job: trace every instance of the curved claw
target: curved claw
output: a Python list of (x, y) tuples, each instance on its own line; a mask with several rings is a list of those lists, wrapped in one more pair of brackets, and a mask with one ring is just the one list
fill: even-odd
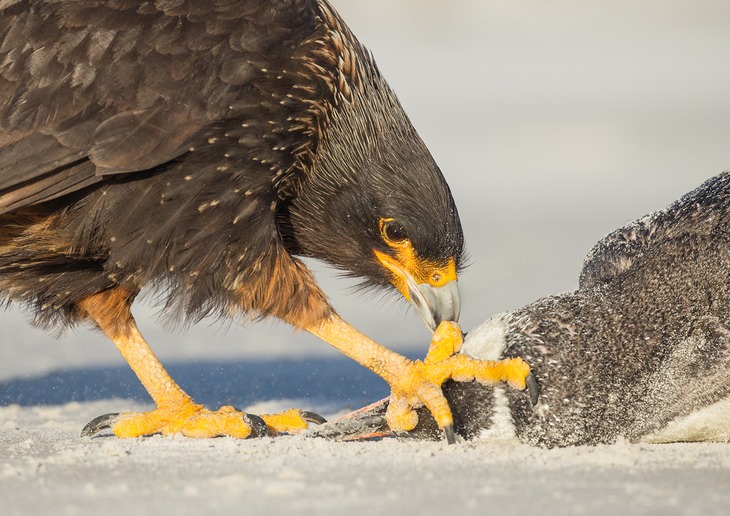
[(302, 411), (300, 414), (303, 420), (309, 423), (314, 423), (318, 425), (327, 423), (326, 419), (318, 414), (310, 411)]
[(93, 437), (101, 431), (112, 427), (116, 421), (120, 413), (109, 413), (97, 417), (93, 419), (88, 423), (86, 424), (81, 433), (81, 437)]
[(456, 437), (453, 425), (448, 425), (443, 428), (443, 432), (446, 440), (449, 445), (455, 444), (456, 442)]
[(248, 438), (264, 437), (268, 435), (268, 427), (264, 419), (257, 415), (253, 414), (243, 413), (242, 417), (245, 423), (251, 428), (251, 432)]
[(538, 387), (537, 382), (533, 374), (531, 372), (525, 379), (526, 384), (531, 404), (534, 406), (538, 403)]

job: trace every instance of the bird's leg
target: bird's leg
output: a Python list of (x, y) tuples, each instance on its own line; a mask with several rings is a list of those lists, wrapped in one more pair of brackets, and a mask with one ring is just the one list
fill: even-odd
[(436, 330), (428, 353), (424, 361), (412, 361), (373, 341), (335, 315), (308, 330), (380, 376), (391, 386), (392, 391), (386, 419), (393, 431), (408, 431), (413, 429), (419, 421), (413, 408), (424, 405), (428, 408), (440, 428), (448, 431), (453, 425), (453, 417), (448, 403), (440, 388), (447, 379), (462, 381), (476, 380), (485, 383), (507, 382), (512, 387), (522, 390), (526, 388), (526, 380), (530, 374), (530, 367), (520, 358), (491, 361), (478, 360), (457, 353), (461, 346), (462, 332), (456, 323), (444, 322)]
[(211, 411), (196, 403), (175, 382), (167, 373), (139, 331), (129, 308), (131, 296), (120, 289), (97, 294), (80, 301), (79, 306), (116, 345), (156, 404), (156, 409), (147, 412), (111, 414), (95, 419), (84, 430), (83, 435), (93, 435), (104, 428), (110, 428), (117, 437), (134, 437), (159, 433), (166, 434), (180, 434), (190, 437), (204, 438), (224, 435), (241, 438), (301, 430), (307, 427), (307, 421), (317, 421), (313, 414), (294, 411), (260, 417), (243, 413), (230, 406), (223, 407), (216, 411)]

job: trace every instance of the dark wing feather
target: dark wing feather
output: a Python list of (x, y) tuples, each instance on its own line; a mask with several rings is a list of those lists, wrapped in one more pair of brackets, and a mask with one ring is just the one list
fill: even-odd
[(179, 0), (158, 0), (154, 2), (75, 0), (7, 0), (0, 2), (0, 213), (61, 196), (119, 174), (149, 170), (183, 155), (210, 126), (223, 125), (232, 104), (241, 104), (241, 99), (258, 90), (256, 82), (274, 58), (281, 60), (313, 32), (316, 1), (215, 0), (203, 2)]

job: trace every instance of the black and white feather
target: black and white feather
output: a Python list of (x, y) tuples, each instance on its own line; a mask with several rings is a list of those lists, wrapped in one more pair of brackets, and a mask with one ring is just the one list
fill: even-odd
[[(466, 407), (473, 416), (461, 428), (471, 436), (511, 437), (526, 443), (545, 446), (608, 443), (621, 439), (652, 442), (730, 440), (730, 172), (711, 179), (667, 208), (644, 217), (608, 235), (591, 250), (585, 262), (576, 292), (546, 297), (513, 312), (495, 316), (470, 333), (463, 352), (482, 358), (523, 357), (531, 366), (539, 385), (539, 403), (533, 408), (524, 394), (503, 387), (451, 386), (450, 395), (456, 412)], [(489, 391), (490, 395), (473, 397), (472, 391)], [(476, 417), (474, 403), (481, 404)]]

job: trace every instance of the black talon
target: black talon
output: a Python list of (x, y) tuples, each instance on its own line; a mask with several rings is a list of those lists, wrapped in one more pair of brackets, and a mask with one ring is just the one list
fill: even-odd
[(257, 415), (244, 413), (242, 415), (244, 421), (252, 430), (249, 438), (263, 437), (268, 435), (268, 428), (264, 419)]
[(99, 433), (102, 430), (112, 427), (119, 415), (119, 413), (108, 413), (95, 418), (85, 425), (81, 433), (81, 437), (92, 437)]
[(532, 406), (536, 405), (538, 401), (538, 387), (537, 382), (535, 378), (531, 372), (525, 379), (529, 397), (531, 402)]
[(301, 415), (302, 419), (308, 423), (314, 423), (318, 425), (327, 423), (326, 419), (318, 414), (310, 411), (302, 411), (300, 415)]
[(443, 428), (443, 432), (447, 442), (449, 445), (457, 443), (456, 442), (456, 435), (454, 431), (453, 425), (448, 425)]

